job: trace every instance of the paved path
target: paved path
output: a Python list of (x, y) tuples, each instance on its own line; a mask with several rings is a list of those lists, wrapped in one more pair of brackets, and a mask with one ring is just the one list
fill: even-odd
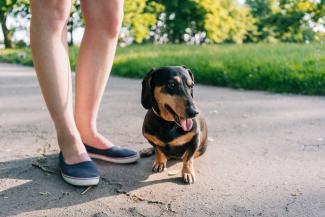
[[(197, 85), (195, 89), (195, 97), (208, 122), (210, 143), (206, 154), (195, 162), (198, 182), (190, 186), (183, 185), (178, 176), (168, 176), (167, 172), (160, 174), (151, 174), (152, 158), (142, 159), (137, 164), (126, 166), (97, 162), (103, 178), (98, 186), (83, 194), (84, 189), (70, 186), (64, 183), (57, 174), (47, 173), (32, 165), (42, 165), (55, 172), (57, 168), (57, 147), (54, 130), (40, 93), (33, 69), (14, 65), (0, 64), (0, 216), (181, 216), (302, 216), (315, 217), (325, 216), (325, 99), (320, 97), (285, 95), (262, 92), (236, 90)], [(145, 112), (140, 103), (141, 81), (121, 78), (111, 77), (101, 106), (99, 125), (100, 130), (117, 144), (133, 147), (139, 150), (149, 146), (141, 134), (141, 127)], [(170, 168), (180, 169), (181, 164), (174, 164)]]

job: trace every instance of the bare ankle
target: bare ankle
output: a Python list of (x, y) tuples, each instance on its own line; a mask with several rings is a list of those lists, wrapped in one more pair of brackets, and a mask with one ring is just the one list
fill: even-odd
[(80, 136), (83, 142), (84, 141), (93, 140), (99, 137), (100, 134), (98, 132), (96, 128), (84, 127), (78, 127), (79, 133), (80, 131)]
[(87, 160), (89, 160), (89, 157), (85, 148), (83, 144), (79, 134), (72, 134), (60, 133), (62, 134), (58, 134), (58, 142), (66, 163), (71, 163), (69, 164), (78, 163)]
[(57, 139), (61, 149), (61, 144), (64, 148), (65, 145), (72, 144), (76, 144), (81, 142), (81, 139), (79, 133), (73, 133), (61, 132), (57, 132)]

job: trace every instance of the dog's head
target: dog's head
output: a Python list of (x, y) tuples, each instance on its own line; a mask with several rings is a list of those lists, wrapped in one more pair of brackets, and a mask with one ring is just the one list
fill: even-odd
[(194, 103), (193, 96), (194, 77), (191, 71), (186, 66), (171, 66), (169, 67), (164, 67), (156, 69), (153, 69), (147, 74), (142, 83), (142, 95), (141, 102), (144, 108), (149, 109), (153, 108), (156, 113), (162, 118), (167, 121), (175, 121), (184, 131), (188, 131), (192, 129), (193, 123), (192, 119), (199, 113), (197, 108)]

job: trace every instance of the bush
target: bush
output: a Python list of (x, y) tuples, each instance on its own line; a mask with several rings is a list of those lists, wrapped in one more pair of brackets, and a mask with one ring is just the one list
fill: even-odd
[(154, 46), (150, 45), (144, 46), (132, 46), (118, 50), (113, 69), (113, 74), (122, 76), (142, 78), (152, 67), (158, 67), (168, 65), (187, 65), (194, 72), (197, 83), (231, 87), (279, 92), (325, 95), (325, 46), (316, 45), (294, 44), (280, 44), (276, 45), (268, 44), (250, 44), (246, 45), (222, 45), (208, 46), (170, 45)]

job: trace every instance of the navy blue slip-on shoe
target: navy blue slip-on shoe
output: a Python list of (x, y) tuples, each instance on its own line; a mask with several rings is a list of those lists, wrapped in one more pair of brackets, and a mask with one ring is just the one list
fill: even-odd
[(59, 157), (59, 164), (63, 180), (70, 184), (77, 186), (86, 186), (97, 185), (99, 181), (100, 177), (99, 172), (96, 167), (96, 166), (93, 161), (86, 161), (75, 164), (66, 164), (64, 160), (62, 152), (60, 152)]
[(102, 160), (114, 163), (117, 163), (124, 164), (136, 162), (140, 157), (139, 153), (136, 151), (124, 147), (114, 146), (108, 149), (98, 149), (85, 144), (86, 149), (90, 157), (93, 158)]

